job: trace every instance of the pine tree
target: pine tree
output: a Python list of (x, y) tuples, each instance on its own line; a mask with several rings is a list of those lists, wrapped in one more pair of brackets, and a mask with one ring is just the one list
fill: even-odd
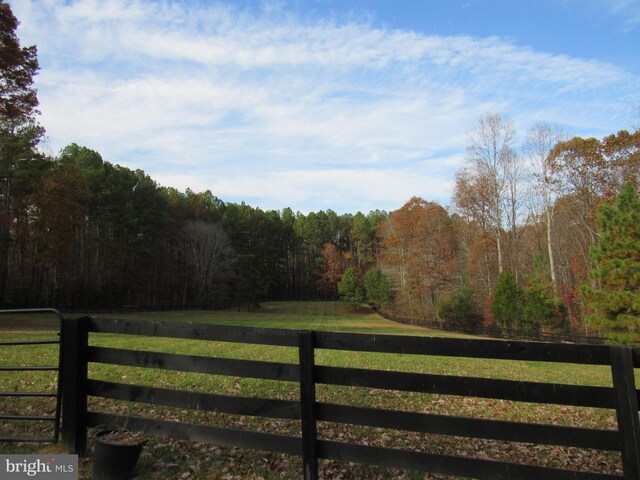
[(519, 326), (521, 330), (536, 331), (543, 327), (555, 332), (565, 332), (569, 329), (566, 308), (555, 287), (549, 271), (549, 267), (541, 255), (537, 254), (534, 258), (534, 268), (532, 273), (527, 279), (524, 291), (525, 298), (522, 322)]
[(365, 292), (362, 283), (362, 281), (355, 268), (350, 267), (344, 272), (343, 276), (338, 285), (338, 290), (341, 298), (344, 302), (353, 304), (355, 310), (357, 310), (359, 305), (365, 301)]
[(364, 274), (363, 279), (364, 288), (366, 293), (367, 300), (375, 305), (375, 307), (384, 309), (391, 303), (393, 296), (388, 278), (376, 267), (372, 267)]
[(590, 257), (596, 266), (589, 274), (595, 286), (582, 288), (588, 305), (594, 312), (587, 318), (595, 328), (604, 332), (610, 340), (617, 343), (634, 344), (640, 343), (640, 199), (634, 187), (625, 183), (613, 205), (602, 205), (598, 219), (599, 231), (599, 241), (590, 251)]
[(12, 239), (11, 225), (14, 223), (12, 203), (15, 195), (14, 190), (18, 166), (26, 160), (32, 158), (37, 144), (45, 132), (35, 121), (38, 103), (37, 92), (34, 86), (34, 78), (39, 68), (37, 57), (37, 50), (35, 46), (21, 47), (16, 32), (19, 22), (13, 13), (9, 4), (0, 0), (0, 304), (8, 304), (9, 276), (9, 256)]
[(500, 328), (506, 330), (512, 329), (520, 323), (523, 314), (524, 298), (522, 292), (518, 286), (513, 275), (509, 273), (501, 273), (498, 279), (494, 291), (490, 309), (492, 317)]

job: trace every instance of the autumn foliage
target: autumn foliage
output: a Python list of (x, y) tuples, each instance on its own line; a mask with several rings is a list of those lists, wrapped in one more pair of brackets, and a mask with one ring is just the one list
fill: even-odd
[[(638, 288), (633, 268), (622, 269), (637, 252), (637, 232), (622, 230), (622, 208), (633, 203), (630, 192), (640, 186), (640, 131), (621, 131), (601, 139), (570, 137), (544, 123), (536, 124), (520, 139), (510, 118), (489, 112), (469, 131), (465, 158), (455, 176), (451, 208), (414, 196), (396, 211), (340, 214), (331, 210), (303, 213), (290, 209), (264, 211), (245, 204), (226, 203), (211, 193), (161, 187), (142, 170), (135, 170), (103, 160), (99, 152), (71, 143), (56, 156), (46, 155), (38, 148), (45, 130), (36, 123), (38, 101), (33, 79), (39, 69), (36, 46), (22, 47), (16, 35), (18, 22), (7, 3), (0, 0), (0, 301), (4, 306), (199, 305), (210, 307), (246, 305), (253, 309), (266, 299), (334, 299), (340, 296), (357, 306), (365, 303), (414, 320), (450, 321), (538, 331), (559, 331), (586, 334), (611, 334), (615, 340), (636, 341), (637, 299), (627, 292)], [(628, 241), (626, 255), (613, 238)]]

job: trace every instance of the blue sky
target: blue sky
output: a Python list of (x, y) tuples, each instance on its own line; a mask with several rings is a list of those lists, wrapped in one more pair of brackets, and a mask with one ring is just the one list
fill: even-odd
[(395, 210), (414, 195), (449, 205), (455, 172), (463, 164), (468, 133), (485, 113), (496, 112), (513, 121), (521, 140), (534, 122), (543, 121), (563, 129), (568, 136), (601, 136), (640, 125), (640, 0), (430, 0), (292, 0), (216, 2), (211, 1), (91, 0), (9, 0), (21, 23), (18, 33), (24, 45), (38, 44), (41, 72), (37, 79), (42, 123), (49, 136), (44, 148), (53, 155), (72, 141), (99, 151), (105, 160), (145, 171), (162, 185), (198, 191), (209, 189), (224, 201), (243, 202), (265, 209), (293, 208), (304, 212), (331, 209), (342, 214), (376, 209)]

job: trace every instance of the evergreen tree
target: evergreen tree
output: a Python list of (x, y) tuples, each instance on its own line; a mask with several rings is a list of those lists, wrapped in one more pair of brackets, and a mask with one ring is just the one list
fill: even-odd
[(457, 321), (467, 326), (473, 326), (481, 321), (481, 317), (477, 314), (475, 301), (473, 295), (473, 291), (471, 287), (465, 284), (457, 291), (453, 297), (452, 307), (454, 315)]
[(523, 297), (524, 303), (522, 306), (522, 314), (519, 320), (516, 324), (517, 329), (529, 332), (538, 332), (541, 327), (548, 324), (552, 327), (554, 316), (554, 306), (551, 299), (547, 296), (543, 290), (539, 289), (537, 285), (526, 289)]
[(477, 307), (475, 302), (473, 289), (465, 282), (453, 295), (442, 297), (438, 304), (438, 316), (447, 321), (451, 321), (471, 328), (481, 322), (482, 318), (477, 312)]
[(376, 267), (372, 267), (364, 274), (363, 279), (364, 286), (366, 293), (367, 300), (372, 303), (378, 308), (386, 308), (391, 302), (393, 296), (388, 278)]
[(594, 327), (604, 332), (610, 340), (617, 343), (634, 344), (640, 343), (640, 199), (634, 187), (629, 184), (624, 184), (613, 206), (605, 204), (601, 206), (598, 220), (599, 230), (598, 243), (590, 250), (590, 257), (596, 267), (589, 273), (594, 283), (593, 287), (583, 287), (588, 306), (594, 310), (588, 319)]
[(566, 308), (562, 300), (558, 295), (549, 271), (549, 267), (542, 256), (538, 254), (534, 258), (534, 270), (527, 280), (524, 292), (525, 296), (523, 315), (519, 328), (530, 331), (536, 331), (543, 327), (556, 332), (567, 332), (569, 328), (567, 321), (567, 313)]
[(498, 278), (494, 291), (490, 308), (491, 314), (498, 326), (502, 329), (511, 329), (517, 326), (521, 321), (523, 313), (523, 303), (524, 297), (515, 280), (512, 274), (508, 273), (502, 273)]
[(338, 290), (341, 298), (344, 302), (353, 304), (355, 310), (358, 310), (358, 305), (365, 301), (365, 293), (361, 279), (354, 268), (350, 267), (344, 272), (343, 276), (338, 285)]
[(35, 119), (38, 105), (37, 92), (34, 86), (34, 78), (39, 68), (36, 46), (22, 47), (16, 33), (19, 22), (13, 13), (9, 4), (0, 0), (0, 303), (9, 304), (9, 289), (11, 282), (9, 264), (10, 246), (13, 241), (11, 228), (15, 220), (15, 209), (13, 204), (15, 200), (14, 184), (19, 176), (19, 168), (36, 156), (35, 148), (45, 132), (37, 123)]

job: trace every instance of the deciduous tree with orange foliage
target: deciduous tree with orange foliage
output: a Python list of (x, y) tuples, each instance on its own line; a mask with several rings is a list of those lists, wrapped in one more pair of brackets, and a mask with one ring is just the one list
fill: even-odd
[(399, 287), (400, 294), (397, 298), (405, 312), (423, 317), (437, 316), (437, 306), (440, 294), (451, 290), (458, 264), (458, 240), (453, 223), (446, 210), (438, 204), (414, 197), (401, 208), (391, 213), (382, 230), (385, 251), (384, 264), (392, 274), (395, 282)]
[(58, 164), (51, 168), (47, 175), (42, 177), (38, 190), (32, 196), (28, 220), (32, 226), (29, 240), (31, 255), (27, 260), (28, 266), (41, 272), (37, 279), (43, 282), (31, 286), (39, 290), (51, 305), (59, 301), (58, 290), (66, 286), (76, 288), (81, 279), (77, 276), (65, 275), (65, 271), (73, 270), (74, 251), (79, 251), (79, 244), (81, 233), (86, 225), (87, 206), (90, 195), (89, 184), (79, 168), (72, 164)]
[(316, 287), (319, 295), (324, 298), (333, 300), (338, 292), (338, 284), (342, 275), (343, 268), (342, 261), (342, 256), (334, 244), (330, 243), (326, 243), (323, 248), (321, 263), (317, 271)]

